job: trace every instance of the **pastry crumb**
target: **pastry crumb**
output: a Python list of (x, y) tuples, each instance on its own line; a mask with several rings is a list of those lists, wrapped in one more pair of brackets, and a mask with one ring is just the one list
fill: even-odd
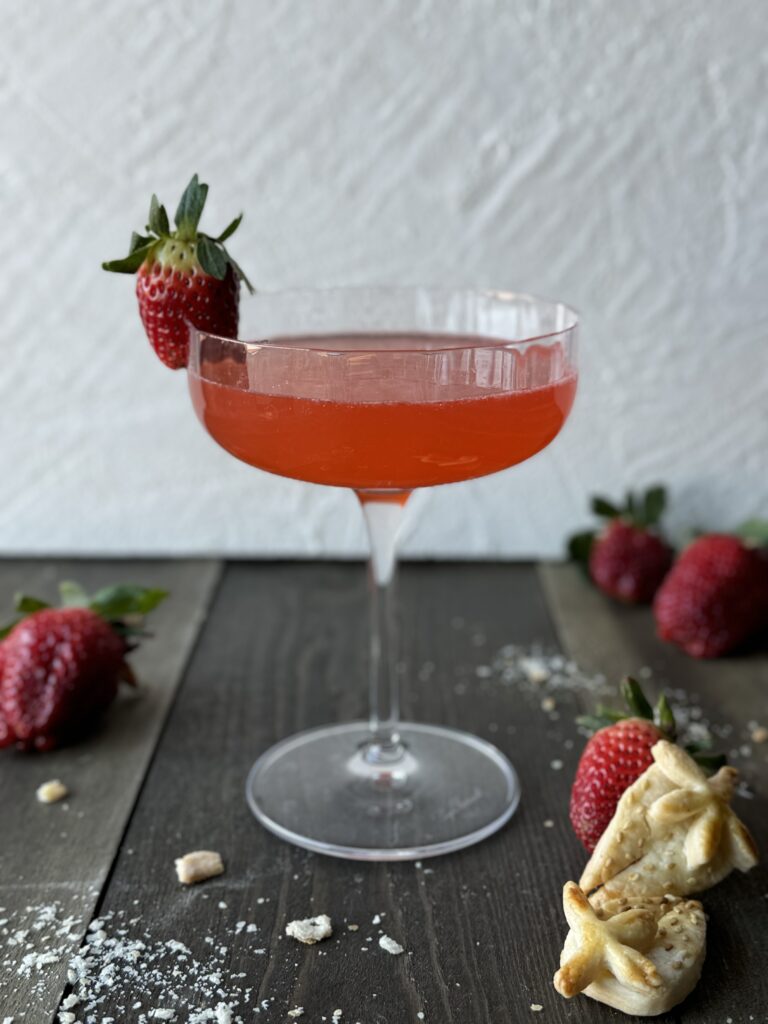
[(220, 853), (213, 851), (200, 850), (191, 852), (175, 860), (175, 866), (179, 882), (185, 885), (191, 885), (222, 874), (224, 870), (224, 865)]
[(324, 913), (313, 917), (291, 921), (286, 925), (285, 932), (288, 936), (296, 939), (305, 944), (312, 945), (332, 935), (332, 927), (330, 917)]
[(546, 696), (548, 697), (543, 698), (540, 705), (542, 710), (546, 712), (550, 712), (556, 709), (556, 702), (554, 698), (550, 696)]
[(403, 953), (404, 949), (400, 944), (390, 937), (386, 935), (382, 935), (379, 939), (379, 946), (392, 955), (398, 955)]
[(293, 1009), (287, 1012), (287, 1016), (294, 1019), (303, 1016), (305, 1011), (303, 1006), (298, 1006)]
[(40, 785), (36, 791), (37, 800), (42, 803), (49, 804), (62, 800), (69, 795), (69, 790), (59, 779), (52, 779)]
[(533, 1003), (529, 1005), (532, 1012), (540, 1012), (544, 1009), (542, 1004)]
[(552, 819), (545, 819), (543, 822), (543, 827), (546, 828), (553, 828), (555, 823)]
[(553, 770), (557, 771), (563, 768), (563, 761), (559, 759), (555, 759), (550, 762), (550, 766)]
[(753, 743), (761, 744), (768, 740), (768, 729), (764, 726), (757, 726), (750, 732), (750, 737)]

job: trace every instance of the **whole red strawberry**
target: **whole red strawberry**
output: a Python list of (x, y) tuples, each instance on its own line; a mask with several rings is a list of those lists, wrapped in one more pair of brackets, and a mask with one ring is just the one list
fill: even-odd
[(165, 596), (164, 592), (135, 587), (104, 588), (88, 600), (77, 585), (63, 584), (63, 592), (69, 601), (84, 598), (88, 605), (51, 608), (34, 599), (22, 598), (18, 603), (20, 610), (32, 613), (11, 626), (0, 647), (0, 747), (13, 744), (25, 750), (47, 750), (77, 738), (90, 730), (115, 698), (120, 680), (132, 683), (133, 677), (125, 658), (132, 645), (130, 639), (135, 632), (138, 617), (150, 610)]
[(652, 763), (651, 747), (662, 737), (662, 732), (651, 721), (633, 717), (616, 722), (597, 731), (589, 740), (582, 754), (572, 786), (570, 802), (570, 818), (574, 831), (590, 854), (612, 818), (621, 795)]
[(768, 623), (768, 559), (762, 550), (746, 545), (739, 537), (721, 534), (710, 534), (698, 538), (681, 554), (658, 593), (653, 604), (658, 636), (677, 645), (690, 655), (699, 658), (716, 658), (737, 647)]
[(649, 603), (672, 565), (673, 551), (658, 535), (619, 519), (615, 519), (597, 536), (590, 552), (589, 565), (590, 574), (597, 587), (610, 596), (627, 603)]
[(600, 533), (591, 531), (577, 535), (571, 539), (569, 547), (572, 556), (586, 563), (592, 580), (606, 594), (621, 601), (631, 603), (646, 603), (650, 602), (672, 564), (673, 552), (658, 531), (657, 525), (665, 506), (666, 496), (664, 488), (655, 486), (639, 497), (629, 492), (624, 506), (618, 506), (604, 498), (596, 497), (592, 503), (593, 512), (609, 521)]
[(128, 258), (103, 263), (104, 270), (125, 273), (138, 272), (136, 290), (141, 318), (149, 340), (162, 362), (173, 370), (187, 366), (189, 343), (188, 324), (207, 332), (226, 337), (237, 337), (240, 281), (253, 290), (244, 273), (228, 253), (223, 243), (234, 233), (243, 218), (241, 214), (218, 236), (214, 238), (197, 230), (209, 189), (194, 174), (182, 197), (175, 215), (176, 231), (171, 230), (166, 210), (153, 194), (146, 235), (132, 234)]

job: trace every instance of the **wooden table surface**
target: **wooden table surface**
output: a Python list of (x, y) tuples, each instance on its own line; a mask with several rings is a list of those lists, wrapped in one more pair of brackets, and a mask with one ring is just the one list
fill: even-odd
[[(589, 685), (554, 688), (555, 710), (540, 707), (551, 686), (519, 685), (500, 676), (498, 652), (507, 645), (565, 655), (589, 677), (642, 673), (651, 692), (672, 687), (710, 723), (733, 726), (725, 741), (750, 790), (736, 805), (764, 852), (767, 847), (768, 744), (750, 746), (748, 722), (768, 724), (768, 660), (760, 653), (700, 664), (655, 639), (648, 609), (619, 609), (589, 587), (572, 567), (486, 564), (408, 564), (399, 578), (408, 678), (403, 700), (405, 717), (462, 727), (497, 744), (516, 764), (524, 792), (518, 813), (499, 834), (469, 850), (417, 864), (363, 864), (322, 857), (285, 845), (256, 824), (244, 801), (244, 779), (253, 760), (273, 742), (299, 729), (365, 715), (366, 583), (361, 565), (328, 563), (106, 562), (10, 561), (0, 566), (0, 606), (7, 607), (15, 590), (52, 595), (57, 579), (76, 578), (89, 587), (119, 580), (163, 585), (173, 594), (156, 614), (155, 635), (134, 657), (141, 693), (121, 696), (100, 734), (75, 747), (39, 756), (0, 752), (0, 1023), (52, 1023), (69, 994), (70, 961), (84, 942), (100, 972), (89, 1006), (65, 1004), (63, 1021), (151, 1024), (153, 1008), (176, 1010), (176, 1021), (226, 1021), (230, 1004), (233, 1022), (287, 1022), (289, 1009), (304, 1007), (301, 1024), (336, 1020), (344, 1024), (500, 1024), (528, 1020), (582, 1022), (619, 1021), (623, 1016), (582, 997), (566, 1002), (551, 987), (565, 930), (559, 898), (564, 880), (578, 877), (586, 857), (568, 826), (568, 792), (583, 741), (572, 719), (595, 700)], [(768, 879), (762, 866), (703, 895), (709, 918), (707, 961), (701, 983), (681, 1007), (660, 1021), (724, 1022), (768, 1021)], [(219, 850), (227, 873), (197, 887), (183, 888), (176, 881), (173, 858), (198, 847)], [(286, 921), (325, 911), (335, 922), (334, 938), (307, 948), (283, 936)], [(46, 806), (34, 799), (37, 785), (56, 776), (72, 790), (66, 803)], [(406, 954), (392, 957), (377, 945), (382, 930), (404, 945)]]

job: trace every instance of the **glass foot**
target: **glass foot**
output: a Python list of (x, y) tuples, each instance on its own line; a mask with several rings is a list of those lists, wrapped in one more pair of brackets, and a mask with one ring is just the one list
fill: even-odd
[(266, 751), (252, 767), (246, 786), (247, 801), (258, 820), (279, 837), (310, 850), (344, 858), (375, 861), (413, 860), (446, 853), (474, 844), (498, 830), (513, 815), (520, 798), (519, 780), (511, 764), (494, 746), (470, 734), (439, 726), (402, 723), (399, 731), (402, 747), (393, 754), (371, 746), (367, 722), (326, 726), (289, 737)]

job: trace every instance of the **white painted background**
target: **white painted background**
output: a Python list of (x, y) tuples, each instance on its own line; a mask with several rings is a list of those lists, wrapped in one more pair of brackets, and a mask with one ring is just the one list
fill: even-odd
[(583, 312), (583, 383), (573, 419), (557, 443), (529, 464), (493, 478), (424, 494), (413, 504), (404, 547), (413, 554), (498, 555), (557, 553), (567, 530), (585, 521), (587, 493), (664, 479), (674, 488), (674, 527), (690, 522), (727, 526), (768, 506), (768, 17), (764, 0), (578, 0), (209, 0), (68, 1), (0, 0), (0, 217), (4, 250), (0, 270), (0, 550), (7, 552), (219, 552), (304, 555), (359, 552), (363, 540), (358, 511), (350, 495), (265, 476), (227, 457), (203, 434), (188, 404), (183, 375), (167, 372), (151, 355), (136, 317), (131, 280), (101, 273), (100, 260), (122, 255), (132, 228), (142, 226), (153, 189), (172, 207), (193, 170), (212, 184), (208, 226), (219, 227), (243, 207), (247, 218), (230, 248), (262, 289), (352, 283), (462, 283), (511, 287), (563, 298)]

